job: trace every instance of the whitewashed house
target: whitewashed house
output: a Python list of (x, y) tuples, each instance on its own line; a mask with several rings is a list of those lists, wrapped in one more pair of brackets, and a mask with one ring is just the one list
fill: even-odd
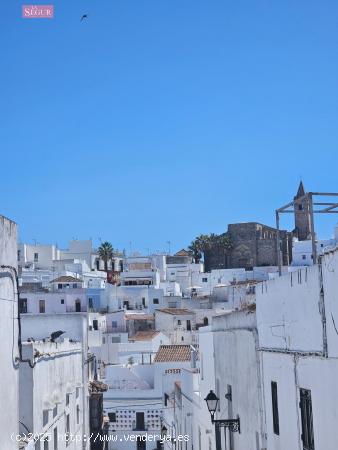
[[(312, 245), (312, 240), (302, 240), (300, 241), (296, 238), (294, 238), (292, 244), (292, 266), (313, 266)], [(332, 249), (338, 245), (338, 225), (334, 229), (334, 235), (331, 239), (321, 240), (316, 240), (316, 247), (317, 255), (320, 255), (326, 252), (327, 250)]]
[(155, 329), (161, 331), (168, 336), (173, 344), (191, 343), (195, 341), (196, 321), (196, 312), (185, 309), (175, 308), (164, 308), (155, 310)]
[(337, 449), (338, 433), (336, 422), (338, 415), (338, 389), (336, 380), (338, 375), (338, 277), (338, 251), (333, 249), (321, 256), (318, 265), (301, 269), (288, 275), (266, 282), (257, 291), (257, 322), (263, 369), (263, 396), (265, 400), (265, 409), (267, 432), (267, 449), (272, 450), (305, 448), (311, 450), (333, 450)]
[(82, 359), (82, 343), (59, 338), (54, 341), (32, 341), (23, 343), (23, 358), (30, 361), (20, 364), (20, 434), (24, 436), (31, 432), (35, 437), (35, 450), (56, 450), (75, 449), (79, 450), (84, 448), (83, 437), (87, 430), (85, 422), (89, 414), (84, 410), (87, 386), (84, 385)]
[(175, 388), (175, 383), (181, 379), (181, 370), (191, 368), (191, 350), (190, 345), (160, 345), (153, 362), (146, 362), (129, 366), (111, 366), (106, 368), (106, 381), (108, 389), (104, 396), (104, 408), (109, 418), (109, 435), (111, 439), (109, 443), (109, 450), (152, 450), (160, 448), (161, 434), (163, 426), (167, 423), (167, 429), (172, 432), (167, 420), (165, 410), (170, 411), (170, 419), (172, 413), (169, 403)]
[(8, 450), (17, 450), (18, 444), (16, 438), (19, 432), (18, 426), (19, 422), (18, 408), (19, 372), (20, 344), (17, 294), (18, 290), (17, 279), (17, 224), (6, 218), (0, 215), (0, 343), (0, 364), (1, 370), (0, 381), (0, 403), (1, 407), (0, 420), (0, 448)]
[(38, 292), (21, 292), (20, 297), (20, 307), (21, 313), (38, 314), (56, 314), (80, 312), (87, 312), (87, 296), (84, 289), (68, 289), (63, 291), (49, 292), (44, 291)]
[(56, 331), (64, 331), (63, 337), (81, 344), (81, 363), (82, 383), (84, 387), (84, 394), (82, 398), (82, 410), (85, 414), (84, 421), (84, 434), (88, 436), (90, 432), (90, 402), (91, 396), (90, 387), (97, 373), (97, 362), (93, 355), (88, 352), (88, 318), (86, 313), (67, 313), (65, 314), (46, 314), (42, 315), (28, 314), (21, 315), (22, 331), (22, 339), (25, 341), (45, 341), (49, 340), (52, 333)]

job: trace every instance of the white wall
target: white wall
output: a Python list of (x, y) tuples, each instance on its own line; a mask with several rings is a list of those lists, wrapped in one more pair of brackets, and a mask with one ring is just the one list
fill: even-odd
[[(83, 408), (83, 400), (86, 394), (87, 386), (83, 385), (82, 374), (82, 343), (76, 343), (63, 340), (57, 343), (44, 342), (24, 343), (23, 348), (23, 356), (36, 364), (32, 369), (27, 363), (20, 363), (20, 423), (20, 433), (27, 433), (26, 426), (32, 433), (41, 434), (41, 449), (44, 439), (50, 439), (49, 449), (53, 449), (54, 435), (54, 428), (58, 438), (58, 450), (69, 449), (82, 449), (82, 440), (66, 443), (64, 439), (66, 426), (66, 415), (69, 414), (70, 422), (70, 433), (82, 437), (86, 431), (85, 421), (88, 413)], [(48, 415), (47, 424), (43, 422), (43, 412)], [(69, 394), (69, 404), (66, 403), (66, 394)], [(36, 358), (33, 357), (38, 351), (40, 356)]]
[[(54, 292), (24, 293), (23, 291), (19, 297), (27, 299), (27, 312), (33, 314), (39, 314), (39, 303), (41, 299), (45, 301), (45, 314), (75, 312), (76, 301), (80, 299), (81, 308), (81, 312), (87, 311), (87, 298), (84, 290), (71, 289), (69, 290), (62, 290), (62, 292)], [(60, 302), (64, 299), (64, 303)]]
[[(2, 410), (0, 414), (0, 449), (12, 450), (17, 449), (18, 445), (10, 436), (18, 433), (18, 366), (15, 360), (19, 357), (18, 344), (18, 323), (17, 319), (18, 309), (16, 293), (17, 289), (15, 273), (12, 269), (0, 268), (0, 362), (1, 369), (0, 396), (0, 404)], [(0, 265), (8, 265), (17, 268), (17, 227), (15, 223), (0, 215)]]
[(264, 348), (277, 348), (293, 350), (322, 351), (323, 347), (323, 334), (321, 317), (318, 306), (320, 297), (318, 266), (312, 266), (260, 284), (256, 289), (257, 315), (257, 323), (259, 330), (259, 338), (260, 346)]
[[(235, 418), (239, 415), (241, 422), (241, 433), (233, 433), (234, 448), (260, 450), (265, 447), (264, 439), (265, 435), (264, 419), (262, 413), (261, 381), (257, 334), (255, 327), (255, 320), (254, 313), (232, 313), (232, 314), (219, 317), (213, 319), (214, 338), (216, 393), (220, 399), (219, 404), (219, 409), (215, 418)], [(225, 398), (228, 391), (228, 384), (232, 389), (232, 403)]]
[[(81, 342), (82, 346), (82, 382), (84, 386), (88, 386), (88, 381), (93, 379), (93, 362), (90, 363), (86, 362), (88, 358), (88, 321), (87, 314), (83, 313), (68, 313), (64, 314), (54, 314), (34, 315), (26, 314), (22, 315), (22, 340), (26, 340), (32, 336), (35, 340), (41, 340), (50, 336), (52, 332), (59, 330), (65, 331), (64, 337)], [(85, 422), (85, 434), (88, 435), (89, 431), (89, 395), (87, 390), (87, 394), (83, 399), (83, 409), (86, 413)]]
[[(302, 449), (300, 437), (302, 433), (299, 403), (299, 388), (311, 389), (315, 450), (337, 450), (338, 430), (335, 420), (338, 416), (338, 407), (337, 403), (338, 393), (337, 379), (338, 363), (337, 359), (326, 359), (313, 356), (303, 357), (286, 354), (264, 352), (263, 360), (264, 364), (264, 390), (268, 436), (267, 449), (272, 450), (297, 450)], [(271, 381), (277, 382), (278, 392), (279, 435), (274, 434), (273, 429), (271, 399)]]

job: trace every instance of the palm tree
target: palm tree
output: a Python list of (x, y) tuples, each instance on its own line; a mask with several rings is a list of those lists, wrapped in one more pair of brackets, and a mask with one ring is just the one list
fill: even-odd
[(108, 269), (108, 261), (112, 260), (112, 259), (114, 255), (114, 250), (112, 244), (109, 242), (106, 241), (102, 243), (98, 249), (98, 253), (100, 258), (104, 261), (104, 269), (107, 273)]
[(128, 365), (131, 366), (134, 364), (134, 359), (131, 355), (128, 359)]
[(208, 247), (209, 243), (209, 237), (210, 236), (201, 234), (193, 240), (188, 248), (192, 253), (195, 263), (199, 263), (205, 251)]
[(190, 245), (189, 248), (193, 255), (195, 262), (198, 263), (203, 254), (204, 260), (207, 252), (212, 249), (216, 247), (223, 250), (229, 250), (232, 248), (232, 244), (229, 235), (225, 233), (219, 235), (212, 233), (208, 235), (202, 234), (195, 238)]

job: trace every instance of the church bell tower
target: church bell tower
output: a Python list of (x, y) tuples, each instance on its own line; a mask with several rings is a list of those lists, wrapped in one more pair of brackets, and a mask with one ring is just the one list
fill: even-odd
[(307, 240), (311, 239), (311, 223), (310, 210), (309, 199), (306, 194), (302, 180), (299, 185), (297, 193), (294, 199), (295, 222), (295, 226), (294, 235), (301, 241)]

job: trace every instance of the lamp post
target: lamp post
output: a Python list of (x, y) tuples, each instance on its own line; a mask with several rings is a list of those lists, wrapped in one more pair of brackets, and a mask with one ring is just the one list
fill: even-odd
[(215, 414), (219, 400), (219, 399), (212, 389), (208, 394), (205, 399), (209, 412), (211, 416), (211, 421), (215, 426), (216, 450), (222, 450), (221, 445), (221, 440), (220, 429), (221, 427), (228, 428), (230, 432), (240, 432), (240, 418), (238, 417), (235, 419), (215, 419)]
[(161, 447), (159, 447), (163, 450), (164, 448), (164, 443), (166, 440), (167, 435), (167, 431), (168, 431), (166, 426), (163, 424), (161, 428), (161, 438), (162, 442), (161, 443)]

